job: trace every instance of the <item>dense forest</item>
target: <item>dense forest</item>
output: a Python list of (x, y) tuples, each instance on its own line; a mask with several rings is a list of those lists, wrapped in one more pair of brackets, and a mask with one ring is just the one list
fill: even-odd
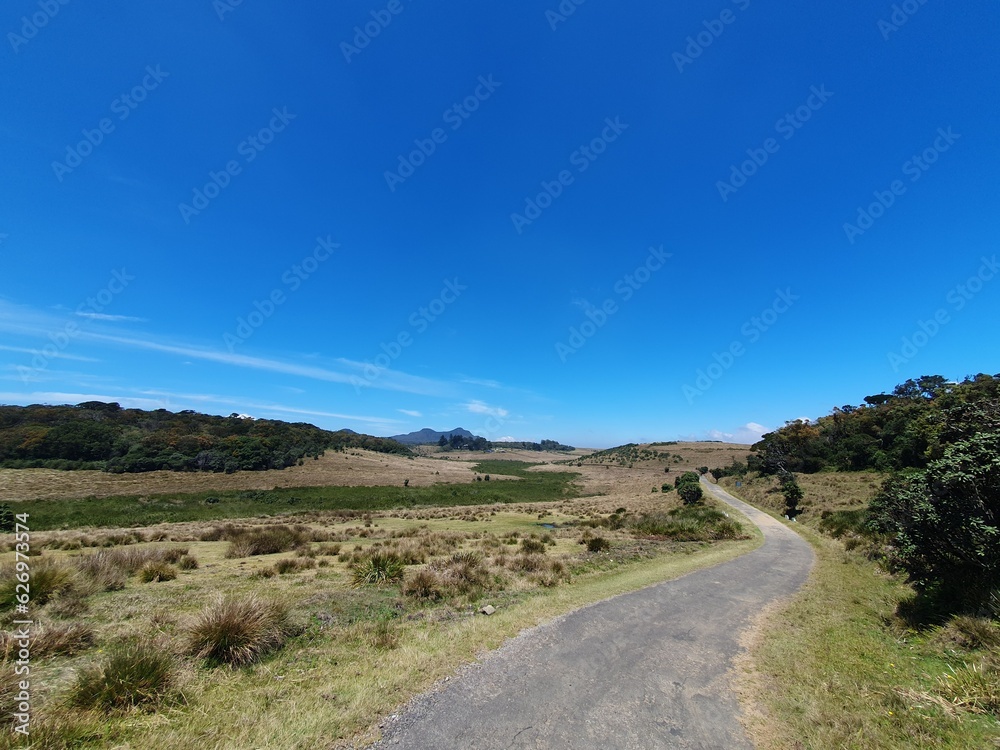
[(213, 416), (187, 411), (124, 409), (118, 403), (87, 402), (72, 406), (0, 406), (0, 468), (99, 469), (115, 473), (161, 470), (227, 472), (286, 468), (330, 449), (362, 448), (382, 452), (410, 455), (410, 449), (396, 441), (355, 433), (349, 430), (327, 431), (310, 424), (232, 416)]
[(860, 470), (897, 471), (926, 468), (930, 462), (942, 457), (947, 446), (980, 433), (1000, 430), (1000, 376), (980, 374), (957, 383), (938, 375), (921, 377), (896, 386), (892, 393), (867, 396), (860, 406), (845, 405), (812, 422), (794, 421), (767, 435), (752, 447), (749, 468), (769, 475), (785, 471), (812, 473), (823, 470)]

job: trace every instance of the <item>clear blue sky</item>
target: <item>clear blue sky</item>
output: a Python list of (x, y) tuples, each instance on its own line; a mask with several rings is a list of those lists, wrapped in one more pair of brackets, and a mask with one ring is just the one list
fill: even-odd
[(1000, 154), (1000, 6), (984, 2), (908, 2), (894, 15), (892, 2), (778, 5), (749, 0), (676, 3), (544, 2), (241, 2), (143, 3), (9, 0), (0, 15), (2, 201), (0, 213), (0, 402), (20, 404), (115, 400), (127, 405), (287, 419), (384, 435), (461, 426), (490, 438), (553, 439), (589, 446), (695, 437), (752, 440), (790, 418), (815, 417), (921, 374), (1000, 373), (1000, 269), (996, 269)]

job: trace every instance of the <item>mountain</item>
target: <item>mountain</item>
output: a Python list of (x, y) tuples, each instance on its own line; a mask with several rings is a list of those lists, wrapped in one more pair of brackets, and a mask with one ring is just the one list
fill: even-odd
[(402, 435), (391, 436), (391, 439), (404, 444), (437, 444), (442, 436), (449, 439), (454, 435), (466, 438), (471, 438), (475, 437), (472, 433), (462, 428), (457, 428), (449, 431), (441, 432), (433, 430), (430, 428), (423, 428), (421, 430)]

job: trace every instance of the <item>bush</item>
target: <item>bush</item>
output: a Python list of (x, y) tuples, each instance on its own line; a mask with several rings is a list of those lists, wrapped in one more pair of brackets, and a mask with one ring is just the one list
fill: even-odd
[(942, 458), (930, 463), (926, 469), (904, 477), (889, 477), (869, 506), (869, 522), (871, 530), (890, 537), (889, 562), (893, 568), (905, 571), (921, 595), (937, 599), (941, 606), (956, 611), (978, 609), (988, 601), (990, 593), (1000, 587), (1000, 471), (1000, 431), (982, 433), (946, 447)]
[(587, 540), (586, 545), (589, 552), (597, 553), (610, 548), (610, 542), (604, 538), (595, 536)]
[(288, 610), (282, 603), (263, 600), (252, 594), (246, 596), (221, 598), (204, 610), (198, 618), (188, 629), (188, 649), (190, 653), (213, 664), (225, 664), (236, 667), (250, 664), (260, 659), (263, 655), (280, 647), (290, 632)]
[(74, 706), (86, 709), (98, 709), (107, 711), (157, 703), (168, 693), (173, 681), (174, 662), (170, 652), (152, 643), (140, 642), (116, 647), (107, 656), (103, 663), (85, 668), (80, 671), (71, 691), (70, 702)]
[(524, 538), (521, 543), (521, 551), (526, 554), (542, 553), (546, 553), (546, 546), (544, 542), (538, 539), (532, 538)]
[(160, 561), (146, 563), (139, 572), (139, 579), (146, 583), (169, 581), (176, 579), (177, 575), (177, 570), (168, 563)]
[(373, 585), (380, 586), (389, 584), (402, 579), (404, 571), (404, 563), (395, 553), (373, 552), (353, 564), (351, 569), (352, 575), (352, 582), (355, 587), (366, 585)]
[(682, 483), (677, 490), (679, 495), (687, 506), (699, 503), (703, 496), (703, 490), (699, 485), (691, 483)]
[(182, 570), (190, 570), (197, 569), (199, 565), (196, 558), (190, 555), (185, 554), (178, 559), (177, 562), (178, 567)]

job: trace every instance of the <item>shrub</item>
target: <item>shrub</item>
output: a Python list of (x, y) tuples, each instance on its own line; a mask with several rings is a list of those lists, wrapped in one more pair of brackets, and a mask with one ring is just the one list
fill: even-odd
[(154, 561), (145, 564), (139, 572), (139, 579), (146, 583), (169, 581), (177, 578), (177, 570), (168, 563), (160, 561)]
[(610, 548), (610, 544), (607, 539), (595, 536), (587, 540), (586, 545), (589, 552), (597, 553)]
[(197, 569), (199, 566), (197, 559), (193, 556), (186, 554), (177, 559), (177, 566), (182, 570), (190, 570)]
[(76, 707), (109, 711), (159, 702), (167, 693), (172, 685), (174, 666), (173, 656), (167, 650), (149, 642), (139, 642), (116, 647), (110, 652), (102, 663), (81, 669), (71, 691), (70, 702)]
[(188, 630), (188, 649), (190, 653), (213, 664), (225, 664), (236, 667), (253, 663), (265, 654), (280, 647), (290, 632), (287, 608), (281, 603), (263, 600), (252, 594), (246, 596), (221, 598), (205, 609)]
[(400, 558), (393, 553), (379, 552), (373, 552), (352, 565), (352, 582), (355, 587), (366, 585), (386, 585), (402, 579), (404, 571), (404, 564)]
[(678, 494), (686, 505), (692, 505), (700, 502), (703, 496), (703, 490), (699, 485), (691, 483), (682, 483), (677, 489)]
[(521, 543), (521, 551), (526, 554), (545, 553), (546, 549), (546, 545), (543, 541), (533, 538), (524, 538)]

